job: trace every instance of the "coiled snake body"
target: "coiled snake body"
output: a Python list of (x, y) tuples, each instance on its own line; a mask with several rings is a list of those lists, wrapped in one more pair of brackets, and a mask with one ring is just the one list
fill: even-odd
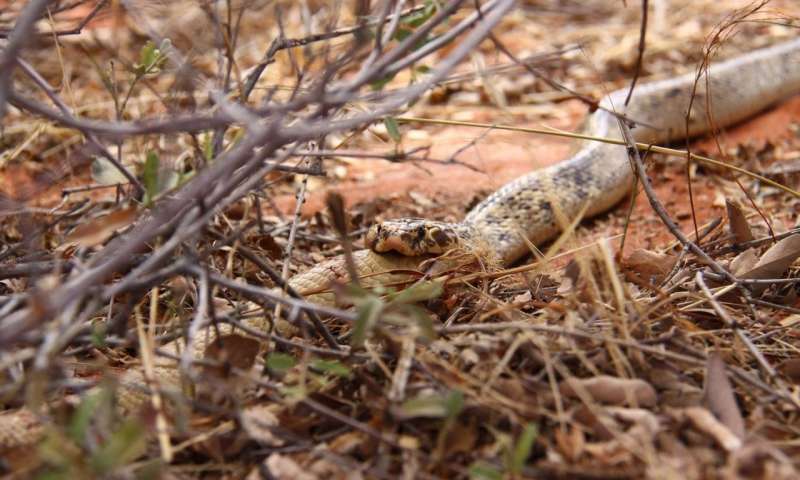
[[(417, 219), (406, 219), (383, 222), (371, 228), (365, 241), (372, 249), (355, 252), (354, 258), (358, 273), (369, 278), (368, 284), (408, 277), (391, 271), (416, 269), (422, 255), (441, 253), (455, 247), (479, 248), (499, 264), (507, 265), (529, 252), (526, 240), (539, 245), (560, 231), (559, 217), (571, 220), (583, 210), (586, 217), (608, 210), (630, 191), (633, 176), (624, 146), (591, 141), (568, 160), (548, 168), (535, 171), (503, 186), (469, 212), (462, 223), (453, 224)], [(689, 136), (707, 131), (711, 125), (722, 127), (746, 118), (792, 93), (800, 91), (800, 43), (799, 39), (742, 55), (711, 67), (708, 79), (699, 80), (688, 127)], [(628, 108), (622, 108), (628, 90), (619, 90), (607, 96), (588, 120), (588, 133), (593, 136), (621, 139), (618, 119), (608, 111), (624, 113), (634, 124), (631, 129), (634, 139), (643, 143), (660, 143), (683, 138), (687, 135), (685, 119), (696, 76), (690, 74), (637, 87)], [(0, 413), (0, 451), (38, 441), (43, 432), (38, 417), (25, 410)], [(343, 258), (336, 258), (291, 279), (289, 283), (298, 292), (318, 301), (326, 299), (315, 295), (327, 289), (332, 282), (347, 277)], [(131, 369), (121, 377), (118, 395), (122, 409), (131, 412), (149, 398), (142, 369)], [(175, 361), (160, 358), (152, 380), (167, 389), (179, 382)], [(194, 355), (199, 358), (214, 335), (213, 329), (193, 344)], [(177, 352), (180, 340), (162, 347)], [(264, 320), (251, 320), (251, 326), (260, 327)]]

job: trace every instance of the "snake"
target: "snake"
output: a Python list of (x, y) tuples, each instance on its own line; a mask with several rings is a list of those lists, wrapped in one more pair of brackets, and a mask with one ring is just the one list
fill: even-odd
[[(407, 218), (377, 222), (367, 232), (363, 243), (369, 248), (353, 252), (350, 261), (366, 286), (408, 280), (410, 271), (417, 271), (421, 261), (457, 249), (477, 252), (501, 266), (511, 265), (530, 252), (530, 244), (540, 245), (558, 235), (566, 222), (581, 214), (587, 218), (609, 210), (630, 192), (635, 178), (625, 144), (589, 141), (566, 160), (546, 168), (535, 170), (502, 186), (469, 211), (461, 222), (443, 222), (420, 218)], [(693, 73), (644, 84), (636, 88), (627, 104), (628, 89), (620, 89), (605, 96), (595, 111), (588, 116), (585, 129), (588, 136), (616, 140), (624, 139), (619, 120), (623, 117), (635, 142), (647, 144), (668, 143), (734, 124), (795, 93), (800, 92), (800, 38), (756, 50), (710, 66), (704, 79)], [(117, 395), (119, 409), (127, 414), (133, 413), (151, 399), (147, 387), (174, 388), (181, 383), (176, 361), (160, 356), (148, 379), (142, 368), (131, 368), (120, 376)], [(296, 292), (316, 303), (332, 302), (331, 285), (348, 278), (348, 259), (338, 256), (291, 278), (288, 283)], [(33, 444), (40, 440), (45, 431), (42, 415), (23, 409), (0, 412), (0, 453)], [(200, 332), (192, 346), (194, 358), (202, 358), (209, 341), (232, 331), (228, 324)], [(181, 339), (161, 347), (178, 355), (184, 346)], [(264, 328), (265, 319), (247, 320), (252, 328)], [(687, 113), (691, 98), (693, 108)]]

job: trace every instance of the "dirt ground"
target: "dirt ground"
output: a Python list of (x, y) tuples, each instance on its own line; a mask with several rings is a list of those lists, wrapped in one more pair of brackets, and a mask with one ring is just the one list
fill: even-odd
[[(754, 4), (741, 0), (651, 0), (643, 61), (637, 65), (642, 2), (611, 0), (525, 0), (495, 30), (496, 39), (519, 59), (530, 59), (538, 78), (486, 41), (449, 78), (397, 117), (398, 134), (383, 122), (324, 137), (325, 161), (293, 157), (266, 177), (256, 193), (237, 198), (162, 257), (139, 284), (138, 270), (121, 268), (91, 287), (97, 293), (129, 288), (81, 318), (86, 324), (52, 354), (48, 327), (73, 327), (67, 311), (40, 316), (24, 338), (11, 340), (13, 359), (0, 350), (0, 423), (35, 403), (53, 408), (40, 446), (0, 453), (0, 474), (17, 465), (63, 478), (106, 468), (128, 478), (159, 469), (165, 478), (399, 478), (676, 478), (792, 478), (800, 465), (798, 409), (800, 304), (796, 286), (800, 236), (780, 235), (797, 226), (800, 202), (788, 193), (725, 167), (691, 163), (681, 156), (647, 155), (649, 173), (659, 198), (687, 236), (714, 225), (701, 244), (710, 261), (683, 248), (655, 214), (643, 192), (582, 225), (560, 245), (557, 259), (493, 269), (474, 261), (398, 292), (332, 286), (342, 310), (324, 310), (320, 330), (277, 328), (281, 321), (316, 307), (274, 308), (275, 270), (290, 276), (344, 252), (350, 244), (337, 236), (325, 198), (339, 192), (357, 233), (377, 220), (408, 216), (456, 221), (499, 186), (529, 172), (568, 159), (583, 143), (554, 136), (503, 129), (507, 126), (579, 132), (590, 108), (552, 85), (556, 83), (597, 100), (639, 77), (639, 84), (696, 71), (717, 28)], [(16, 272), (0, 280), (3, 312), (33, 312), (85, 268), (114, 241), (131, 237), (156, 209), (121, 207), (114, 189), (67, 192), (100, 181), (80, 132), (11, 108), (0, 133), (0, 187), (4, 242), (0, 269)], [(107, 78), (121, 62), (135, 64), (148, 28), (113, 1), (112, 9), (51, 49), (29, 48), (27, 55), (73, 110), (87, 118), (114, 119)], [(110, 393), (93, 424), (84, 392), (110, 370), (137, 374), (156, 354), (154, 331), (162, 341), (159, 359), (177, 367), (168, 352), (205, 313), (212, 324), (204, 333), (219, 340), (217, 322), (242, 335), (195, 355), (206, 364), (180, 367), (194, 388), (176, 388), (179, 408), (168, 430), (156, 430), (166, 410), (156, 406), (128, 419), (118, 419)], [(764, 176), (796, 190), (800, 185), (800, 92), (739, 125), (675, 146)], [(210, 83), (222, 63), (190, 2), (134, 1), (171, 39), (199, 76)], [(714, 62), (799, 36), (800, 1), (776, 0), (726, 33)], [(193, 174), (210, 134), (139, 135), (109, 147), (141, 178), (151, 150), (176, 172)], [(208, 98), (173, 99), (181, 72), (165, 69), (136, 88), (123, 118), (133, 120), (167, 115), (171, 106), (206, 108)], [(232, 76), (240, 82), (279, 32), (272, 16), (244, 17)], [(310, 74), (318, 74), (309, 49), (295, 48), (279, 53), (257, 85), (254, 106), (270, 92), (288, 96), (294, 65), (308, 62)], [(287, 35), (316, 30), (327, 2), (282, 0)], [(383, 89), (403, 88), (451, 51), (451, 46), (391, 79)], [(156, 233), (136, 251), (136, 259), (171, 247)], [(18, 5), (0, 0), (0, 25), (6, 26)], [(358, 99), (341, 108), (342, 117), (371, 107)], [(245, 129), (236, 126), (220, 141), (230, 148)], [(255, 317), (269, 320), (269, 327), (237, 330)], [(266, 294), (258, 305), (241, 290), (245, 285)], [(84, 8), (57, 20), (68, 26), (88, 11)], [(723, 268), (744, 273), (745, 285), (725, 277)], [(288, 233), (296, 210), (303, 219), (295, 238)], [(323, 174), (294, 173), (311, 165), (321, 167)], [(271, 2), (254, 0), (251, 4), (270, 12)], [(756, 240), (738, 239), (736, 228), (752, 235)], [(141, 428), (124, 438), (131, 420)], [(76, 235), (84, 223), (98, 231)], [(358, 158), (346, 152), (394, 158)], [(349, 43), (333, 39), (333, 52)], [(155, 206), (170, 202), (168, 189)], [(149, 352), (142, 320), (148, 320)], [(615, 251), (625, 231), (625, 250)]]

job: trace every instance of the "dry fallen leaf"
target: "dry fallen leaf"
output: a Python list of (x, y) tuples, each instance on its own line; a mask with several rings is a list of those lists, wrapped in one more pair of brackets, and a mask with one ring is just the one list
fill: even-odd
[(284, 249), (277, 243), (272, 235), (266, 234), (261, 236), (257, 239), (257, 243), (261, 251), (265, 252), (268, 257), (273, 260), (278, 259), (283, 257), (284, 253)]
[(65, 240), (64, 247), (70, 244), (77, 244), (87, 248), (99, 245), (103, 243), (117, 231), (129, 225), (135, 220), (138, 209), (135, 206), (115, 211), (109, 214), (96, 218), (78, 226), (69, 234)]
[[(800, 255), (800, 234), (795, 234), (783, 239), (779, 241), (767, 250), (752, 269), (740, 275), (740, 278), (747, 279), (768, 279), (777, 278), (783, 275)], [(768, 285), (752, 285), (753, 292), (757, 294), (761, 293)]]
[(624, 260), (624, 265), (629, 269), (636, 273), (642, 275), (663, 277), (671, 272), (677, 261), (677, 257), (673, 255), (660, 253), (644, 249), (636, 249)]
[(554, 429), (554, 435), (556, 442), (556, 446), (561, 454), (571, 462), (577, 461), (583, 453), (586, 443), (585, 437), (581, 429), (574, 426), (568, 426), (566, 431), (559, 429)]
[(207, 346), (204, 352), (204, 359), (213, 360), (221, 364), (216, 366), (203, 366), (203, 372), (221, 379), (227, 378), (230, 367), (246, 370), (252, 367), (260, 350), (261, 343), (250, 337), (234, 334), (229, 335), (223, 335), (216, 339)]
[(596, 401), (603, 404), (618, 405), (623, 405), (631, 403), (637, 406), (652, 406), (656, 404), (657, 394), (654, 388), (648, 383), (640, 379), (626, 379), (604, 375), (583, 379), (573, 377), (561, 382), (559, 389), (562, 395), (569, 397), (578, 397), (581, 389), (585, 391)]
[(744, 273), (753, 269), (758, 262), (758, 256), (755, 248), (750, 248), (738, 254), (730, 263), (730, 269), (734, 276), (740, 277)]
[(727, 375), (724, 361), (718, 353), (713, 353), (708, 359), (706, 369), (705, 394), (705, 400), (710, 411), (739, 438), (744, 438), (746, 433), (744, 420), (737, 404), (734, 392)]
[(271, 478), (278, 480), (314, 480), (318, 478), (316, 475), (309, 474), (307, 471), (288, 456), (277, 453), (272, 453), (264, 462), (267, 470)]
[(742, 440), (736, 435), (725, 425), (721, 422), (707, 409), (700, 407), (688, 407), (682, 412), (689, 421), (694, 425), (696, 429), (710, 436), (724, 449), (729, 452), (737, 451), (742, 445)]
[(800, 384), (800, 358), (789, 358), (777, 365), (777, 369), (791, 381), (796, 385)]
[(262, 445), (270, 447), (279, 447), (284, 445), (284, 440), (273, 433), (272, 429), (280, 424), (278, 417), (273, 412), (271, 406), (260, 404), (248, 407), (241, 411), (240, 416), (240, 422), (243, 429), (250, 439), (254, 440)]
[(754, 239), (750, 226), (739, 204), (730, 201), (726, 199), (726, 208), (729, 221), (729, 228), (734, 239), (734, 243), (741, 243), (750, 241)]

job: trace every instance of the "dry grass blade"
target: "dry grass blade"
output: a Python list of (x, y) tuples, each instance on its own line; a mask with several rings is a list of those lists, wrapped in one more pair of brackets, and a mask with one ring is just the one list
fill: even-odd
[(722, 358), (717, 352), (709, 356), (706, 372), (705, 391), (705, 399), (710, 411), (738, 437), (743, 440), (746, 434), (744, 419), (736, 401), (734, 391), (726, 373), (725, 364)]

